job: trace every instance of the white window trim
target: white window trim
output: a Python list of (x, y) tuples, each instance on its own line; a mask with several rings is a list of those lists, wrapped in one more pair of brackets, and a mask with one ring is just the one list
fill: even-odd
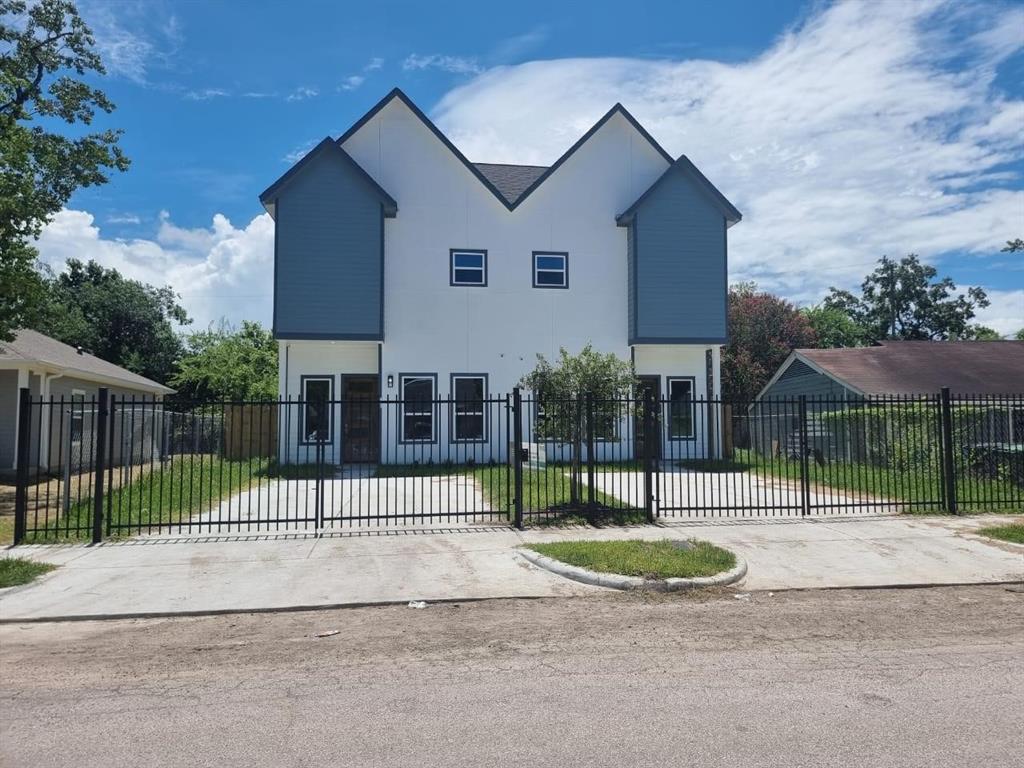
[[(532, 256), (532, 282), (534, 288), (547, 289), (568, 289), (568, 252), (542, 251), (533, 251)], [(562, 269), (538, 268), (538, 257), (553, 257), (560, 258), (562, 262)], [(562, 278), (561, 283), (557, 284), (546, 284), (539, 283), (537, 278), (540, 273), (551, 274), (559, 274)]]
[[(450, 286), (461, 287), (487, 287), (488, 277), (487, 272), (488, 254), (486, 250), (482, 249), (450, 249), (449, 263), (450, 273)], [(481, 257), (481, 267), (456, 267), (455, 260), (457, 255), (471, 255)], [(456, 269), (463, 270), (468, 270), (480, 273), (480, 282), (472, 282), (460, 281), (456, 279)]]

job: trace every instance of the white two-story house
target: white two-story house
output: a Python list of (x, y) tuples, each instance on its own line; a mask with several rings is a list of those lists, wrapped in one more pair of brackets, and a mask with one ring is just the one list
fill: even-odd
[[(681, 402), (719, 395), (719, 347), (726, 342), (727, 231), (742, 215), (684, 155), (674, 160), (621, 105), (615, 105), (550, 167), (470, 162), (405, 94), (396, 88), (339, 138), (322, 141), (259, 197), (275, 221), (273, 330), (278, 343), (281, 399), (339, 402), (338, 408), (314, 409), (282, 426), (285, 441), (301, 446), (316, 429), (326, 436), (330, 461), (394, 461), (452, 456), (447, 445), (506, 441), (487, 417), (451, 419), (421, 403), (451, 397), (461, 401), (507, 394), (535, 364), (538, 352), (553, 361), (562, 346), (575, 353), (587, 344), (633, 361), (638, 377), (662, 399)], [(374, 407), (345, 411), (340, 402), (401, 399), (393, 415)], [(662, 440), (707, 440), (695, 420), (683, 435), (666, 428)]]

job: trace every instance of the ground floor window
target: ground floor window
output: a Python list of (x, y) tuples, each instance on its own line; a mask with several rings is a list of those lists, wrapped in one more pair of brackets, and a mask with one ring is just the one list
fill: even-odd
[(669, 438), (675, 440), (692, 439), (694, 435), (695, 414), (694, 409), (694, 378), (688, 377), (686, 378), (669, 378), (667, 382), (669, 399)]
[(402, 415), (401, 422), (401, 438), (403, 442), (436, 442), (435, 410), (436, 386), (436, 374), (402, 374), (400, 378)]
[(301, 423), (303, 427), (302, 442), (307, 444), (319, 442), (332, 442), (331, 416), (330, 402), (333, 396), (333, 377), (327, 376), (303, 376), (302, 381), (302, 414)]
[(485, 375), (475, 374), (452, 374), (453, 415), (452, 442), (486, 442), (486, 425), (485, 402), (487, 394), (487, 380)]

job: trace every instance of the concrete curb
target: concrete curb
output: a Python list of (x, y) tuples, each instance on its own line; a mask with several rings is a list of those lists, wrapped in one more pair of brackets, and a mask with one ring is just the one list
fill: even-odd
[(618, 574), (602, 573), (570, 565), (528, 549), (522, 548), (516, 551), (525, 559), (537, 566), (572, 580), (592, 585), (623, 590), (648, 590), (669, 592), (735, 584), (745, 577), (747, 570), (747, 562), (736, 554), (736, 565), (731, 570), (708, 577), (674, 578), (655, 580)]

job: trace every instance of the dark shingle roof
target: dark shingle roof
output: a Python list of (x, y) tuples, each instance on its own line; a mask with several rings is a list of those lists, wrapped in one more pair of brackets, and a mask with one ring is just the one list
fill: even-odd
[(954, 394), (1024, 394), (1024, 341), (885, 341), (874, 347), (829, 349), (799, 349), (796, 354), (866, 395), (892, 395), (936, 393), (943, 387), (949, 387)]
[(77, 349), (33, 330), (23, 329), (16, 332), (15, 340), (8, 342), (0, 342), (0, 362), (11, 363), (33, 362), (63, 370), (89, 380), (96, 378), (109, 380), (127, 388), (167, 394), (174, 393), (173, 389), (85, 352), (79, 353)]
[(542, 166), (480, 163), (474, 163), (474, 165), (501, 194), (510, 205), (515, 203), (525, 190), (547, 171), (547, 167)]

